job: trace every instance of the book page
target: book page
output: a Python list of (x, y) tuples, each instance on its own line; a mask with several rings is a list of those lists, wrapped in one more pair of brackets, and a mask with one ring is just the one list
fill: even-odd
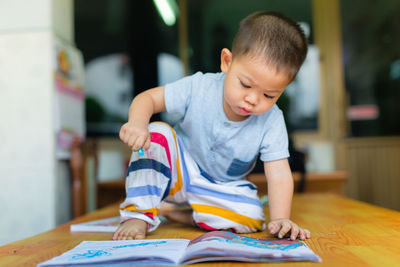
[(266, 262), (301, 261), (320, 261), (321, 259), (310, 249), (302, 241), (296, 240), (295, 241), (282, 239), (256, 239), (224, 231), (214, 231), (202, 235), (190, 242), (186, 251), (183, 261), (186, 264), (207, 261), (228, 261)]
[(73, 232), (79, 231), (84, 232), (115, 232), (117, 229), (120, 223), (120, 218), (121, 217), (118, 216), (114, 217), (103, 219), (93, 221), (85, 222), (78, 224), (74, 224), (70, 225), (70, 231)]
[(116, 265), (120, 266), (127, 265), (176, 265), (183, 254), (190, 240), (184, 239), (147, 239), (143, 240), (108, 241), (84, 241), (74, 248), (48, 261), (40, 263), (38, 266), (72, 265), (79, 264), (86, 264), (91, 266), (96, 264), (110, 266)]

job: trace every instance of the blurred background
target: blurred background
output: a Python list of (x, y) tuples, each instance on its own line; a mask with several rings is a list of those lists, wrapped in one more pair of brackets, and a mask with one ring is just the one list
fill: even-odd
[[(196, 72), (219, 72), (220, 49), (230, 47), (241, 19), (257, 10), (272, 10), (284, 13), (299, 23), (308, 37), (309, 51), (307, 58), (296, 79), (285, 91), (278, 104), (284, 113), (291, 140), (291, 156), (290, 161), (296, 184), (296, 193), (334, 193), (391, 209), (400, 210), (400, 81), (400, 0), (332, 0), (328, 1), (308, 0), (153, 0), (140, 1), (124, 0), (0, 0), (0, 139), (0, 208), (3, 214), (0, 223), (0, 245), (43, 232), (83, 214), (124, 198), (124, 177), (131, 152), (118, 140), (118, 133), (122, 124), (127, 121), (128, 110), (133, 97), (144, 90), (173, 81)], [(266, 186), (258, 164), (250, 178), (262, 189)], [(174, 123), (179, 119), (165, 113), (156, 115), (152, 119)]]

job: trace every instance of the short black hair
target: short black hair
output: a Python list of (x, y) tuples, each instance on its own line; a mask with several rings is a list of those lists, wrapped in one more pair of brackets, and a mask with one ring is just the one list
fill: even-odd
[(239, 29), (234, 39), (232, 46), (232, 53), (234, 58), (243, 55), (248, 55), (256, 57), (263, 56), (267, 64), (276, 67), (277, 71), (282, 71), (286, 72), (291, 80), (293, 80), (305, 59), (307, 52), (307, 40), (303, 31), (298, 23), (280, 13), (271, 11), (258, 11), (248, 16), (241, 21)]

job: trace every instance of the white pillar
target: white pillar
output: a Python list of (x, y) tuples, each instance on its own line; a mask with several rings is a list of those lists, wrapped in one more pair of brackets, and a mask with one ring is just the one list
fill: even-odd
[(51, 229), (60, 221), (69, 219), (70, 210), (68, 181), (68, 169), (65, 162), (57, 161), (55, 154), (54, 110), (53, 41), (56, 36), (72, 44), (73, 40), (73, 0), (0, 0), (0, 184), (0, 245), (24, 238)]

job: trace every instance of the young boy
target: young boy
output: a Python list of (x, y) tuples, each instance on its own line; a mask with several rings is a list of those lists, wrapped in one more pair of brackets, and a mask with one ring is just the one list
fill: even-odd
[[(293, 180), (288, 162), (288, 138), (282, 113), (275, 104), (287, 85), (293, 80), (305, 58), (307, 51), (307, 41), (298, 24), (278, 13), (263, 11), (252, 14), (243, 20), (233, 43), (232, 52), (224, 47), (221, 53), (221, 73), (198, 73), (167, 85), (148, 90), (138, 95), (132, 102), (128, 122), (121, 127), (120, 139), (135, 151), (144, 148), (145, 156), (133, 151), (126, 181), (127, 196), (121, 207), (121, 225), (113, 236), (113, 240), (138, 239), (145, 238), (146, 232), (155, 230), (160, 222), (157, 216), (160, 211), (160, 204), (162, 200), (188, 204), (193, 210), (189, 213), (175, 211), (163, 215), (182, 223), (189, 223), (207, 230), (228, 230), (239, 233), (262, 231), (266, 228), (263, 208), (257, 196), (257, 188), (244, 178), (254, 166), (256, 157), (260, 152), (267, 180), (270, 216), (268, 227), (269, 232), (281, 238), (288, 235), (292, 240), (310, 238), (310, 232), (300, 227), (289, 219), (293, 192)], [(174, 129), (163, 123), (149, 123), (151, 115), (164, 110), (182, 115)]]

